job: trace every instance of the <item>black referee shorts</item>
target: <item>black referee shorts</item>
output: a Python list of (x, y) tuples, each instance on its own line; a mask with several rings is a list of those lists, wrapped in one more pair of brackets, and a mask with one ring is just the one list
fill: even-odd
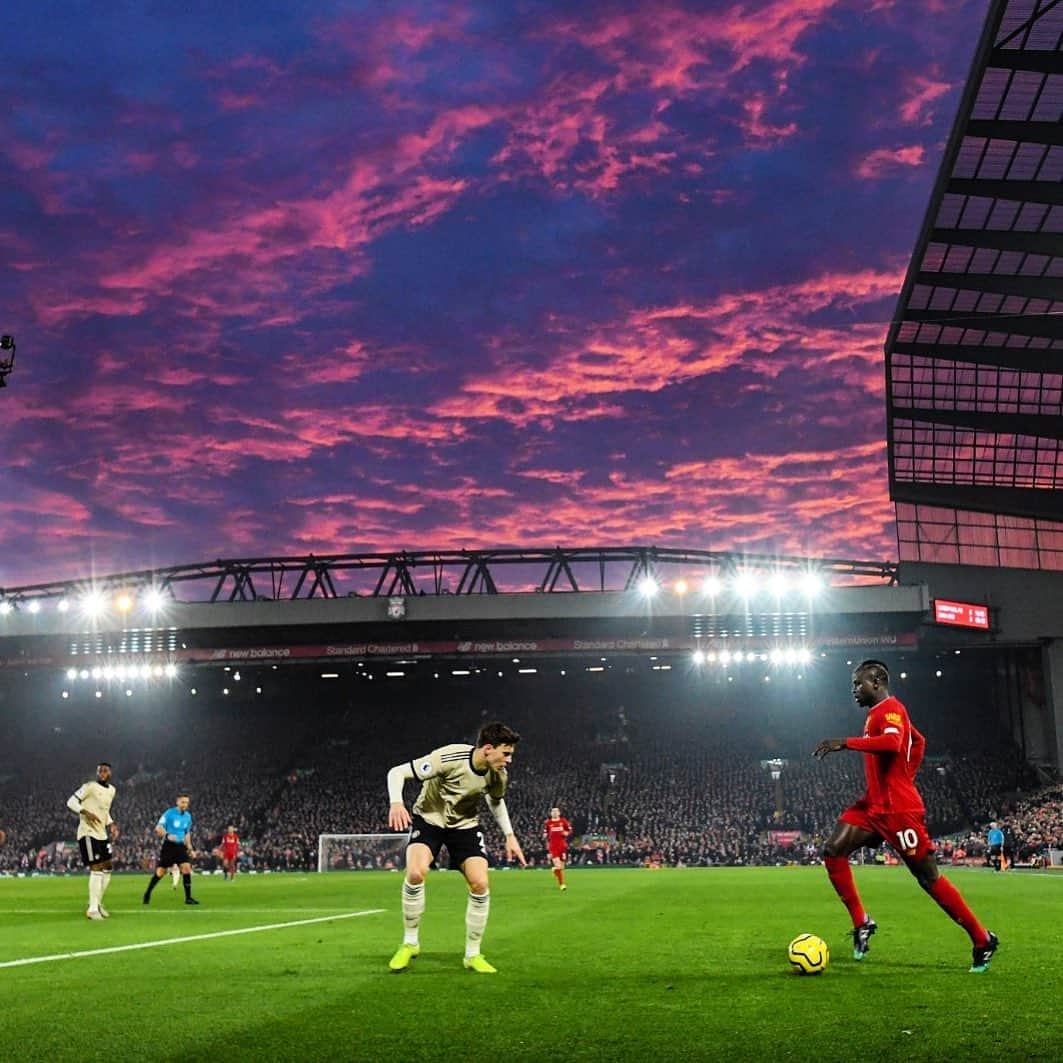
[(437, 860), (441, 849), (445, 846), (449, 855), (449, 866), (453, 869), (460, 869), (466, 860), (471, 857), (489, 859), (482, 830), (478, 827), (470, 828), (444, 828), (428, 823), (421, 816), (414, 814), (412, 820), (408, 844), (419, 843), (428, 846), (432, 852), (433, 860)]
[(167, 840), (163, 843), (156, 865), (161, 868), (166, 868), (190, 862), (190, 857), (186, 844)]

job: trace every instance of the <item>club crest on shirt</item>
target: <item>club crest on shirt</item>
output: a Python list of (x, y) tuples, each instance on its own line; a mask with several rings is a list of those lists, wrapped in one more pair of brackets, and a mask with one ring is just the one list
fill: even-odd
[(432, 765), (431, 760), (424, 760), (420, 765), (420, 773), (425, 774), (430, 773)]

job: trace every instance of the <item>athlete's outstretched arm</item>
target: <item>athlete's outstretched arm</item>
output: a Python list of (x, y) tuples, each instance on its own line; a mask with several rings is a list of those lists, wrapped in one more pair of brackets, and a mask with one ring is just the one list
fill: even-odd
[(487, 803), (498, 825), (505, 837), (505, 843), (507, 856), (517, 859), (522, 867), (526, 867), (526, 860), (514, 833), (505, 803), (503, 798), (494, 799), (488, 795)]
[(415, 777), (411, 762), (405, 762), (390, 769), (387, 775), (387, 784), (390, 805), (388, 819), (388, 826), (394, 830), (405, 830), (409, 828), (411, 822), (411, 818), (403, 800), (403, 788), (405, 783)]

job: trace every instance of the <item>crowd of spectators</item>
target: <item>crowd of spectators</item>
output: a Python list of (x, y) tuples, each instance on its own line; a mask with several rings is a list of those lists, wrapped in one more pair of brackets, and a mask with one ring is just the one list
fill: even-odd
[[(65, 805), (68, 795), (94, 770), (86, 751), (107, 748), (119, 790), (113, 812), (124, 833), (115, 848), (118, 869), (150, 869), (158, 852), (154, 823), (180, 792), (189, 792), (200, 867), (215, 866), (214, 848), (227, 825), (235, 825), (242, 840), (244, 869), (304, 869), (317, 867), (319, 837), (324, 834), (386, 834), (387, 805), (383, 776), (392, 764), (425, 754), (445, 741), (471, 737), (498, 709), (442, 704), (409, 707), (399, 716), (349, 706), (340, 711), (304, 706), (296, 714), (277, 708), (248, 711), (157, 717), (149, 724), (131, 717), (113, 720), (101, 735), (98, 723), (35, 729), (0, 780), (0, 823), (9, 837), (0, 851), (0, 870), (59, 871), (77, 868), (76, 821)], [(666, 716), (653, 704), (620, 705), (604, 700), (572, 706), (534, 702), (506, 705), (505, 720), (526, 734), (518, 749), (506, 804), (530, 862), (548, 864), (541, 831), (548, 809), (558, 804), (574, 826), (574, 864), (734, 865), (814, 861), (838, 814), (863, 791), (862, 765), (857, 755), (811, 760), (807, 733), (800, 744), (777, 741), (770, 761), (754, 745), (755, 720), (677, 712)], [(1060, 845), (1063, 801), (1015, 797), (1032, 789), (1026, 766), (1014, 753), (938, 755), (926, 761), (919, 778), (933, 834), (980, 826), (988, 815), (1002, 815), (1011, 800), (1013, 830), (1031, 846)], [(337, 846), (329, 853), (330, 866), (389, 867), (395, 846), (356, 843)], [(501, 858), (502, 839), (486, 814), (487, 837)]]

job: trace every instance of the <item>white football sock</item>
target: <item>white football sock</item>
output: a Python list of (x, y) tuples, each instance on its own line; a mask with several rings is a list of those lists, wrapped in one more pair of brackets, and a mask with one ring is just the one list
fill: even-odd
[(417, 885), (412, 885), (404, 879), (402, 898), (402, 906), (404, 929), (404, 944), (413, 945), (419, 944), (419, 924), (425, 908), (425, 887), (423, 882)]
[(89, 877), (89, 910), (97, 910), (102, 893), (102, 882), (103, 876), (102, 872), (91, 870)]
[(481, 944), (488, 918), (490, 903), (490, 893), (478, 894), (470, 892), (467, 905), (466, 916), (466, 959), (478, 955), (481, 951)]
[(102, 881), (99, 900), (101, 901), (109, 886), (111, 879), (111, 870), (104, 870), (101, 874)]

